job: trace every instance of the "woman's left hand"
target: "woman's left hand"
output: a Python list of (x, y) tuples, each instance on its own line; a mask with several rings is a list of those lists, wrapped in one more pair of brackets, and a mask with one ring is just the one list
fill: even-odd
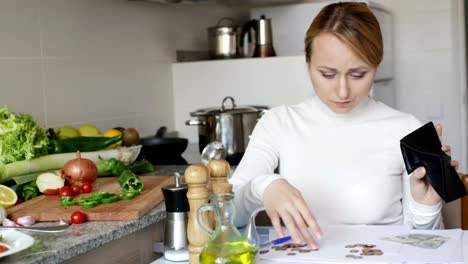
[[(414, 171), (410, 179), (411, 192), (414, 200), (418, 203), (424, 205), (430, 206), (434, 206), (441, 202), (441, 198), (425, 178), (426, 172), (424, 167), (420, 167)], [(436, 124), (435, 127), (438, 135), (441, 140), (442, 138), (442, 124)], [(442, 146), (442, 150), (448, 155), (451, 156), (451, 151), (450, 146), (446, 145)], [(453, 160), (449, 164), (457, 169), (459, 165), (459, 161)]]

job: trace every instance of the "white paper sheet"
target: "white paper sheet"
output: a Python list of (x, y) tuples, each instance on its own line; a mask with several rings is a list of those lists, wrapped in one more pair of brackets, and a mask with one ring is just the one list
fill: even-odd
[(468, 264), (468, 231), (464, 231), (462, 241), (463, 239), (462, 251), (464, 255), (464, 263), (467, 264)]
[[(298, 263), (302, 262), (313, 263), (403, 263), (404, 260), (399, 253), (401, 244), (383, 240), (381, 238), (386, 237), (410, 233), (410, 228), (406, 226), (326, 226), (322, 227), (323, 235), (323, 239), (319, 242), (320, 246), (320, 250), (307, 253), (294, 252), (297, 254), (291, 257), (286, 254), (292, 250), (282, 251), (277, 251), (268, 246), (269, 252), (265, 254), (258, 254), (257, 259), (268, 260), (278, 262), (293, 262)], [(344, 246), (359, 243), (376, 244), (374, 245), (385, 253), (380, 256), (365, 256), (361, 259), (352, 259), (344, 257), (349, 254), (359, 255), (355, 253), (350, 253), (350, 249), (356, 249), (360, 250), (361, 248), (347, 248)]]

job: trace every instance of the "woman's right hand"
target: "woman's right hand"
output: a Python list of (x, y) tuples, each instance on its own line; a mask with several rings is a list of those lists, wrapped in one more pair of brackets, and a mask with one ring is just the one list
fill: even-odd
[(285, 180), (283, 179), (278, 179), (269, 184), (265, 190), (264, 195), (264, 205), (267, 213), (277, 234), (282, 238), (284, 235), (280, 219), (282, 219), (292, 237), (296, 242), (305, 241), (311, 249), (319, 249), (316, 239), (321, 239), (321, 231), (319, 226), (303, 198), (302, 194)]

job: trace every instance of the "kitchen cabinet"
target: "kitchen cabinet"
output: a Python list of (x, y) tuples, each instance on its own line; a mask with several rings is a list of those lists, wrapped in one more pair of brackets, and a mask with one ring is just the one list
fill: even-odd
[(64, 263), (69, 264), (92, 263), (102, 263), (100, 264), (109, 263), (119, 264), (132, 263), (149, 263), (160, 257), (162, 255), (153, 252), (153, 245), (154, 241), (163, 241), (163, 234), (164, 226), (163, 222), (159, 222), (124, 237), (101, 246), (91, 251), (65, 261)]

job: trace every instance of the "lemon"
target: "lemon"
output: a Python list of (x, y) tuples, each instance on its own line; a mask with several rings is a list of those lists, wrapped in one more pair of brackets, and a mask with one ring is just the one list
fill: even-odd
[(0, 206), (4, 207), (6, 209), (11, 207), (16, 204), (18, 197), (17, 199), (17, 194), (13, 190), (6, 186), (2, 185), (0, 185)]
[(71, 138), (80, 136), (80, 134), (78, 130), (76, 128), (68, 126), (64, 126), (64, 127), (59, 128), (57, 134), (58, 138), (61, 139)]
[(91, 137), (97, 136), (100, 132), (98, 128), (93, 125), (85, 124), (87, 125), (81, 125), (78, 129), (78, 133), (79, 131), (80, 136)]
[[(114, 137), (119, 135), (123, 133), (122, 132), (116, 129), (109, 129), (111, 130), (107, 130), (103, 135), (103, 137)], [(120, 141), (116, 143), (106, 148), (111, 149), (122, 145), (122, 141)]]

